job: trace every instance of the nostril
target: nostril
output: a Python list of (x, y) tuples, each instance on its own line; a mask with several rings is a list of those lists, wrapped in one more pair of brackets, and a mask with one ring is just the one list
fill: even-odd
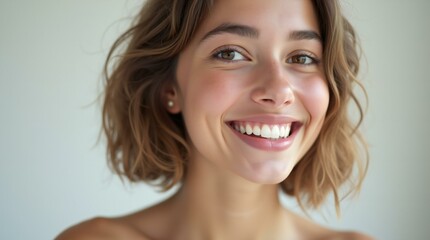
[(274, 87), (269, 87), (271, 88), (258, 88), (253, 91), (251, 95), (252, 100), (256, 103), (264, 105), (267, 107), (279, 107), (291, 104), (294, 100), (294, 94), (291, 88), (286, 89), (282, 88), (283, 89), (276, 88), (274, 91)]

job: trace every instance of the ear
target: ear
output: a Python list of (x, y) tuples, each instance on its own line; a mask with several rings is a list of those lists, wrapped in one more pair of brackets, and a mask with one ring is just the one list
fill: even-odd
[(162, 90), (161, 94), (162, 104), (169, 113), (174, 114), (181, 112), (179, 93), (178, 94), (177, 87), (172, 83), (166, 83)]

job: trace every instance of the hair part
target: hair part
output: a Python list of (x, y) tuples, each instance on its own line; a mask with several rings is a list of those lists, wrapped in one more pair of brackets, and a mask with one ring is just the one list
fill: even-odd
[[(160, 186), (166, 191), (181, 181), (186, 173), (189, 147), (185, 137), (186, 131), (181, 114), (169, 114), (162, 103), (161, 92), (167, 84), (175, 84), (176, 63), (179, 55), (193, 37), (199, 25), (209, 13), (213, 0), (148, 0), (131, 26), (113, 45), (107, 57), (104, 74), (106, 81), (102, 113), (103, 117), (103, 130), (107, 138), (107, 153), (109, 165), (120, 176), (135, 182), (142, 181)], [(359, 69), (359, 45), (353, 28), (341, 13), (341, 9), (337, 1), (313, 0), (319, 23), (323, 43), (324, 69), (329, 88), (330, 99), (325, 121), (318, 137), (310, 149), (295, 167), (289, 176), (280, 185), (286, 194), (295, 197), (303, 210), (307, 207), (316, 208), (321, 205), (329, 193), (333, 193), (335, 206), (338, 214), (340, 201), (339, 187), (353, 176), (354, 166), (358, 169), (355, 184), (351, 187), (352, 191), (360, 189), (367, 167), (367, 148), (358, 130), (363, 118), (364, 112), (363, 108), (354, 92), (354, 86), (359, 86), (362, 91), (366, 93), (357, 76)], [(357, 107), (359, 115), (358, 123), (354, 124), (348, 114), (348, 105), (351, 99)], [(362, 162), (359, 153), (360, 144), (366, 154)]]

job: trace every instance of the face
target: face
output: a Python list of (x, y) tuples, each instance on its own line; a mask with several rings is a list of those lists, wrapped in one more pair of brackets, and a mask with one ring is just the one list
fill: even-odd
[(188, 134), (188, 140), (192, 150), (192, 161), (206, 161), (214, 165), (214, 171), (228, 171), (250, 181), (260, 183), (278, 183), (284, 180), (304, 154), (309, 150), (319, 133), (328, 107), (329, 95), (322, 65), (322, 45), (316, 16), (311, 2), (303, 0), (217, 0), (209, 15), (201, 25), (192, 40), (179, 56), (176, 74), (177, 80), (176, 103), (184, 118)]

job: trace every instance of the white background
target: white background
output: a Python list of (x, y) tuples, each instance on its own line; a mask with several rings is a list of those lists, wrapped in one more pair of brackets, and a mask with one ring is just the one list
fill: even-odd
[[(52, 239), (61, 231), (72, 224), (97, 215), (114, 216), (137, 210), (166, 197), (143, 185), (122, 184), (106, 167), (103, 143), (96, 145), (100, 125), (99, 104), (95, 101), (101, 88), (101, 68), (108, 49), (114, 39), (129, 23), (128, 17), (137, 10), (138, 1), (124, 0), (76, 0), (72, 1), (44, 0), (0, 0), (0, 239)], [(430, 13), (430, 2), (425, 0), (365, 0), (349, 1), (346, 5), (348, 16), (355, 25), (362, 40), (368, 67), (363, 74), (370, 98), (370, 105), (364, 130), (370, 144), (371, 162), (367, 179), (360, 197), (343, 205), (343, 219), (336, 220), (335, 214), (326, 214), (326, 222), (316, 213), (315, 219), (335, 228), (360, 230), (381, 239), (394, 240), (415, 239), (428, 239), (430, 235), (430, 186), (430, 140), (430, 110), (429, 103), (430, 79), (428, 75), (430, 67)]]

